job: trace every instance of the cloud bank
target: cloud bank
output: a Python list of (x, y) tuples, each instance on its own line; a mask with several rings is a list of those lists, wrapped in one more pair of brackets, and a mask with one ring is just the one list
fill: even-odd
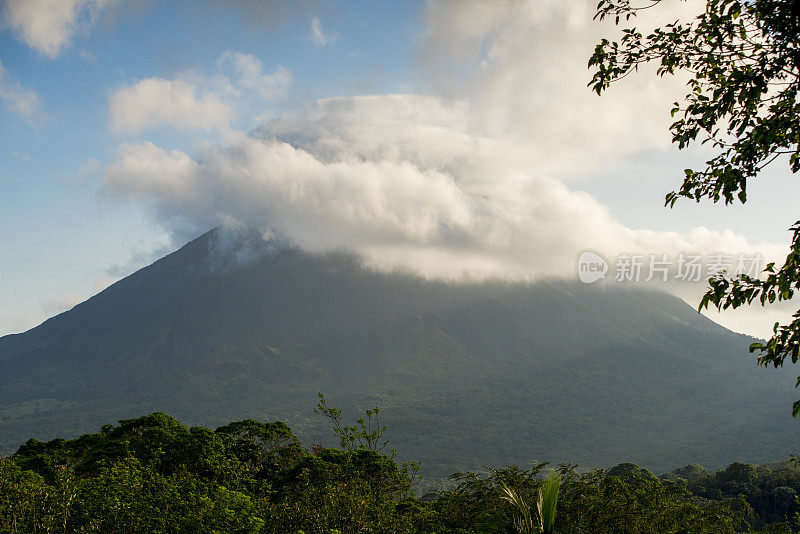
[(612, 257), (620, 252), (664, 253), (756, 250), (741, 235), (698, 228), (686, 234), (630, 229), (616, 221), (607, 208), (585, 193), (572, 191), (557, 179), (531, 171), (537, 163), (512, 142), (472, 135), (459, 128), (470, 121), (466, 107), (415, 94), (325, 99), (294, 114), (271, 121), (238, 144), (206, 148), (196, 158), (177, 150), (165, 150), (151, 143), (122, 145), (116, 162), (108, 169), (108, 187), (116, 193), (147, 199), (166, 220), (178, 217), (201, 225), (241, 224), (313, 251), (349, 249), (363, 256), (369, 264), (381, 269), (402, 269), (430, 277), (454, 280), (491, 278), (528, 279), (544, 276), (574, 276), (576, 259), (581, 250), (592, 249)]
[[(170, 80), (135, 82), (112, 96), (111, 115), (119, 118), (118, 132), (137, 131), (152, 123), (184, 128), (231, 130), (221, 143), (203, 143), (194, 150), (180, 150), (138, 140), (124, 142), (106, 173), (106, 191), (148, 203), (167, 227), (202, 231), (219, 224), (256, 230), (267, 240), (285, 240), (315, 252), (345, 249), (359, 254), (369, 266), (382, 270), (399, 269), (426, 277), (456, 281), (489, 279), (528, 280), (553, 276), (577, 279), (577, 256), (590, 249), (613, 261), (620, 253), (676, 257), (680, 254), (760, 254), (766, 259), (778, 259), (785, 251), (781, 244), (748, 242), (740, 233), (698, 227), (686, 232), (662, 232), (622, 225), (605, 205), (566, 184), (575, 176), (601, 176), (629, 157), (670, 150), (668, 104), (684, 94), (683, 80), (643, 75), (627, 79), (600, 100), (586, 86), (590, 78), (586, 63), (595, 44), (609, 28), (592, 21), (594, 2), (443, 0), (427, 3), (422, 16), (425, 26), (415, 67), (424, 89), (414, 94), (365, 95), (324, 99), (234, 129), (231, 116), (258, 117), (260, 104), (285, 92), (291, 83), (291, 73), (278, 67), (268, 74), (256, 57), (229, 50), (217, 60), (217, 72), (209, 76), (189, 75)], [(637, 25), (644, 28), (694, 13), (702, 3), (689, 1), (646, 12)], [(129, 118), (115, 111), (114, 99), (129, 95), (145, 102), (161, 102)], [(660, 286), (690, 302), (698, 300), (703, 285), (671, 282)], [(318, 45), (329, 44), (321, 25), (310, 23)], [(151, 97), (142, 96), (149, 83), (155, 86)]]

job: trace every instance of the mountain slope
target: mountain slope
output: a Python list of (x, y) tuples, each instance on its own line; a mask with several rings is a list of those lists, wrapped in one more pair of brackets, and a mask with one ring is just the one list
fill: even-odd
[(797, 451), (798, 439), (793, 420), (787, 414), (794, 392), (786, 371), (758, 369), (746, 351), (750, 338), (732, 333), (701, 316), (680, 300), (661, 293), (603, 288), (565, 282), (526, 284), (444, 284), (403, 275), (372, 273), (347, 254), (313, 256), (292, 248), (271, 248), (247, 240), (228, 247), (217, 232), (211, 232), (26, 333), (0, 338), (0, 451), (11, 451), (29, 437), (46, 438), (95, 430), (101, 423), (162, 409), (187, 422), (210, 425), (248, 417), (287, 420), (308, 443), (329, 438), (322, 421), (313, 412), (318, 390), (353, 416), (356, 406), (380, 405), (390, 430), (388, 437), (401, 454), (421, 456), (428, 473), (438, 476), (460, 469), (539, 459), (601, 465), (627, 460), (661, 471), (693, 460), (713, 468), (734, 459), (761, 462), (785, 457)]

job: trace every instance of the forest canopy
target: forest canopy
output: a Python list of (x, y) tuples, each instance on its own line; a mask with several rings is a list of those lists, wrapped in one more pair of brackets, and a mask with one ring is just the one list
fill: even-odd
[[(526, 468), (515, 466), (452, 474), (447, 487), (420, 495), (416, 466), (398, 462), (395, 456), (362, 447), (368, 442), (345, 441), (342, 448), (304, 447), (284, 422), (236, 421), (218, 428), (188, 427), (162, 412), (103, 426), (99, 432), (69, 440), (57, 439), (47, 442), (29, 440), (10, 457), (0, 460), (0, 532), (120, 532), (143, 533), (178, 532), (296, 533), (444, 533), (513, 532), (520, 524), (520, 504), (536, 517), (536, 503), (543, 484), (556, 476), (555, 531), (581, 533), (685, 533), (792, 532), (797, 520), (800, 471), (794, 463), (755, 466), (737, 463), (714, 473), (693, 464), (659, 477), (630, 463), (607, 469), (584, 470), (572, 465), (533, 464)], [(375, 428), (365, 424), (342, 425), (338, 438), (365, 430), (368, 437)], [(517, 506), (508, 500), (508, 491), (518, 498)]]

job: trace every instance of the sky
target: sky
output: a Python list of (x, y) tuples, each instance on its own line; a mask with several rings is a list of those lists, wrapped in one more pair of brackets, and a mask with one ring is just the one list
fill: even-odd
[[(533, 280), (552, 276), (578, 279), (580, 253), (590, 250), (608, 263), (605, 282), (670, 291), (696, 306), (705, 285), (681, 272), (684, 260), (700, 258), (704, 275), (723, 264), (733, 269), (784, 257), (800, 188), (784, 163), (772, 165), (749, 189), (747, 205), (725, 206), (685, 201), (665, 209), (663, 195), (679, 186), (684, 169), (709, 159), (708, 149), (677, 150), (669, 141), (669, 109), (685, 92), (685, 78), (659, 78), (646, 68), (599, 97), (589, 90), (587, 60), (599, 38), (616, 34), (613, 26), (592, 20), (595, 0), (445, 1), (243, 1), (0, 0), (0, 243), (0, 335), (23, 331), (69, 308), (213, 227), (257, 229), (266, 240), (287, 240), (311, 251), (348, 250), (360, 255), (369, 267), (459, 282), (486, 279)], [(792, 311), (792, 305), (709, 315), (731, 329), (763, 337)], [(640, 27), (692, 16), (702, 4), (691, 0), (648, 11)], [(639, 282), (626, 265), (643, 264)], [(670, 268), (665, 282), (657, 266)]]

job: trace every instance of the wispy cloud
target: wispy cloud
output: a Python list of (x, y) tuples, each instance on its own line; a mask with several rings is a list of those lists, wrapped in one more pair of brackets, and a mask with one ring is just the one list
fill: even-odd
[(45, 316), (50, 317), (69, 310), (84, 300), (86, 298), (75, 294), (72, 294), (45, 300), (40, 303), (41, 309)]
[(11, 77), (2, 64), (0, 62), (0, 99), (8, 109), (20, 114), (29, 124), (35, 124), (39, 122), (44, 118), (44, 114), (39, 96), (35, 91), (24, 88), (19, 82)]
[(231, 69), (230, 77), (233, 89), (238, 92), (238, 88), (244, 88), (256, 91), (263, 99), (270, 99), (282, 96), (291, 84), (293, 79), (292, 71), (278, 64), (272, 73), (265, 73), (263, 64), (258, 58), (251, 54), (228, 50), (223, 53), (218, 60), (217, 65), (221, 72)]
[(11, 154), (16, 158), (27, 163), (32, 164), (36, 163), (36, 161), (27, 153), (23, 153), (15, 151)]
[(323, 30), (321, 22), (317, 17), (313, 17), (310, 22), (311, 41), (317, 46), (323, 48), (333, 44), (338, 38), (338, 34), (334, 33), (327, 33)]

